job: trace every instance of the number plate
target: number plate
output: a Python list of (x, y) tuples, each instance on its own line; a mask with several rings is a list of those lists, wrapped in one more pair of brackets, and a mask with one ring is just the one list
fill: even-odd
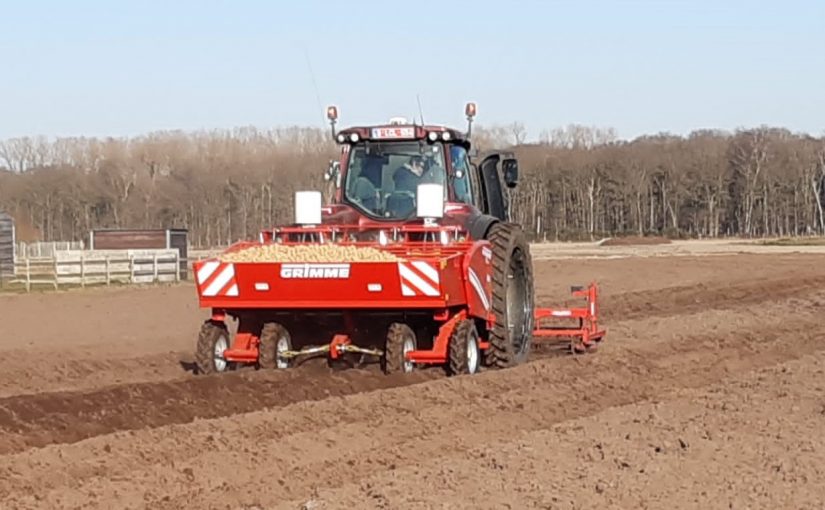
[(381, 128), (372, 128), (372, 138), (377, 139), (409, 138), (415, 138), (415, 132), (413, 127), (385, 127)]

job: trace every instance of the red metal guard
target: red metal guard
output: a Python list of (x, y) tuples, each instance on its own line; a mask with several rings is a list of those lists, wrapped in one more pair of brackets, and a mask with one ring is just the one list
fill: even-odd
[[(467, 310), (462, 310), (455, 314), (440, 327), (438, 335), (435, 339), (434, 344), (431, 350), (417, 350), (411, 351), (406, 354), (406, 359), (422, 364), (441, 364), (446, 362), (448, 358), (449, 341), (455, 328), (459, 322), (467, 317)], [(436, 321), (443, 317), (447, 317), (449, 313), (445, 310), (436, 314)]]
[[(606, 333), (606, 329), (599, 329), (598, 322), (599, 309), (598, 304), (598, 286), (592, 282), (587, 288), (575, 287), (571, 289), (573, 297), (580, 297), (585, 299), (586, 307), (565, 309), (557, 308), (536, 308), (535, 313), (535, 328), (533, 332), (534, 337), (538, 339), (549, 337), (572, 337), (571, 347), (576, 351), (581, 352), (602, 340)], [(572, 327), (564, 327), (543, 325), (541, 321), (550, 319), (578, 319), (578, 328)]]
[(224, 352), (225, 359), (232, 362), (242, 362), (250, 363), (258, 361), (258, 346), (261, 340), (255, 335), (250, 333), (238, 332), (235, 336), (231, 347)]

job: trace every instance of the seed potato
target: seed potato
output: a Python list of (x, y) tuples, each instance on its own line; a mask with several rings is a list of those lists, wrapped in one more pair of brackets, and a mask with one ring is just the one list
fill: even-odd
[(224, 262), (247, 263), (328, 263), (351, 262), (389, 262), (401, 260), (396, 256), (385, 251), (370, 247), (345, 246), (329, 244), (287, 245), (272, 244), (252, 247), (235, 252), (220, 255), (219, 259)]

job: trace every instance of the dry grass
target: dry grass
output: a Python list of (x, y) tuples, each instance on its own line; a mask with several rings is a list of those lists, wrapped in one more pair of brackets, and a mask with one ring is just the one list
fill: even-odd
[(672, 243), (669, 239), (663, 237), (653, 236), (627, 236), (623, 237), (610, 238), (598, 243), (602, 246), (628, 246), (651, 245), (662, 245)]
[(758, 243), (767, 246), (825, 246), (825, 237), (819, 236), (814, 236), (810, 237), (790, 237), (764, 240)]

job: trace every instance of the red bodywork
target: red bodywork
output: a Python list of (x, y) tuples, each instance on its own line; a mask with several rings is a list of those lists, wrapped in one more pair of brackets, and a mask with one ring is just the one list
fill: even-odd
[[(422, 364), (444, 364), (447, 360), (449, 339), (457, 323), (467, 317), (482, 319), (491, 329), (494, 319), (490, 312), (491, 295), (492, 255), (489, 241), (454, 240), (463, 233), (454, 227), (395, 227), (394, 232), (401, 240), (380, 248), (399, 257), (399, 261), (333, 263), (327, 264), (224, 262), (214, 259), (195, 262), (194, 268), (201, 307), (212, 308), (214, 320), (222, 321), (228, 311), (249, 310), (397, 310), (401, 312), (417, 309), (431, 312), (433, 320), (441, 325), (430, 349), (411, 351), (406, 357), (411, 361)], [(585, 289), (573, 289), (573, 296), (586, 299), (582, 308), (536, 308), (534, 338), (572, 337), (574, 350), (585, 350), (604, 337), (606, 331), (598, 326), (598, 287), (593, 283)], [(239, 332), (224, 356), (228, 361), (254, 363), (258, 358), (258, 336), (249, 332)], [(270, 232), (268, 242), (275, 236), (305, 235), (324, 236), (328, 240), (360, 229), (328, 227), (277, 229)], [(338, 346), (351, 344), (350, 331), (334, 332), (329, 351), (332, 359), (338, 358)], [(436, 239), (443, 233), (448, 236), (448, 244), (432, 241), (409, 241), (409, 234), (431, 233)], [(573, 319), (578, 321), (578, 327), (553, 327), (542, 324), (549, 319)], [(376, 247), (374, 242), (350, 242), (338, 239), (341, 244)], [(237, 243), (228, 252), (255, 246), (259, 243)], [(486, 331), (480, 331), (482, 350), (489, 348)], [(287, 239), (283, 244), (301, 244)], [(320, 343), (329, 341), (320, 337)]]
[[(222, 320), (227, 313), (255, 310), (396, 310), (400, 311), (421, 310), (431, 312), (434, 321), (442, 324), (431, 349), (408, 352), (408, 359), (417, 363), (445, 363), (447, 358), (447, 343), (458, 320), (469, 316), (490, 323), (492, 255), (489, 241), (466, 241), (466, 233), (455, 227), (398, 226), (385, 229), (389, 241), (384, 247), (373, 241), (352, 241), (347, 239), (365, 231), (361, 226), (325, 226), (310, 228), (282, 228), (264, 233), (264, 243), (271, 242), (276, 235), (283, 245), (306, 243), (289, 239), (311, 237), (316, 241), (330, 242), (334, 239), (338, 244), (379, 248), (398, 257), (399, 261), (324, 263), (232, 262), (209, 259), (194, 263), (197, 289), (201, 308), (212, 308), (215, 320)], [(257, 360), (258, 337), (251, 333), (237, 333), (231, 349), (223, 354), (228, 361), (251, 362)], [(330, 352), (335, 351), (335, 345), (349, 342), (348, 331), (336, 332)], [(231, 246), (227, 254), (261, 244), (245, 242)], [(410, 240), (427, 235), (431, 240)], [(481, 346), (484, 350), (489, 345), (482, 340)]]

